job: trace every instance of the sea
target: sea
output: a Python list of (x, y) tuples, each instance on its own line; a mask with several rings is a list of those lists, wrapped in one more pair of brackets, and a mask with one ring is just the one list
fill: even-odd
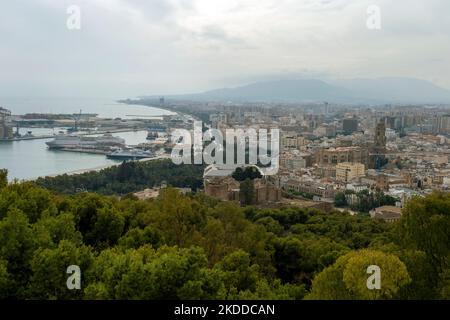
[[(59, 175), (60, 174), (81, 172), (106, 167), (120, 163), (120, 161), (111, 160), (101, 155), (49, 150), (45, 143), (53, 139), (39, 139), (35, 140), (28, 140), (8, 142), (0, 142), (0, 169), (8, 169), (8, 180), (33, 180), (39, 177)], [(0, 98), (0, 107), (11, 110), (13, 115), (22, 115), (28, 113), (62, 113), (66, 114), (83, 113), (96, 113), (99, 117), (128, 119), (143, 118), (156, 118), (174, 113), (159, 108), (118, 103), (116, 98), (11, 98)], [(128, 145), (136, 145), (146, 141), (147, 131), (131, 131), (112, 134), (124, 139)], [(34, 136), (56, 134), (65, 128), (20, 128), (18, 133), (25, 134), (30, 130)]]

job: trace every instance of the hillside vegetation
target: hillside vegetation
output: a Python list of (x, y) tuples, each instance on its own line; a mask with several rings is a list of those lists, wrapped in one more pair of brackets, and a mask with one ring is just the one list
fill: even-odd
[[(55, 194), (31, 183), (15, 183), (7, 185), (0, 177), (0, 298), (25, 299), (398, 299), (429, 299), (450, 298), (450, 279), (449, 264), (450, 196), (436, 193), (426, 198), (412, 200), (404, 211), (402, 221), (397, 224), (389, 224), (366, 217), (351, 216), (345, 213), (293, 208), (271, 209), (242, 208), (232, 203), (222, 203), (199, 194), (184, 196), (174, 189), (165, 189), (157, 199), (141, 201), (129, 196), (120, 198), (92, 193), (69, 195)], [(375, 264), (381, 268), (382, 280), (381, 290), (370, 291), (366, 288), (367, 266)], [(67, 268), (70, 264), (79, 266), (82, 274), (81, 290), (67, 290)]]

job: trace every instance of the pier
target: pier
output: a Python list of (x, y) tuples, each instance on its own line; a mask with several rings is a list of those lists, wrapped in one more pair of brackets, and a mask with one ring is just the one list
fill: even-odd
[[(33, 140), (46, 139), (50, 139), (55, 137), (55, 135), (41, 135), (39, 136), (31, 136), (17, 137), (2, 139), (0, 137), (0, 142), (13, 142), (18, 141)], [(122, 129), (102, 130), (103, 131), (87, 132), (78, 133), (75, 135), (82, 136), (87, 136), (100, 135), (108, 133), (115, 133), (126, 132), (141, 131), (129, 128), (124, 128)]]

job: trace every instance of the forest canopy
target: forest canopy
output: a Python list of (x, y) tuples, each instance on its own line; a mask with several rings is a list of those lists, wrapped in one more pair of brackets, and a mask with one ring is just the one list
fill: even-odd
[[(165, 159), (160, 160), (156, 160), (140, 162), (131, 161), (97, 171), (93, 171), (72, 175), (65, 174), (53, 177), (44, 177), (36, 180), (36, 184), (52, 191), (65, 194), (73, 194), (79, 192), (94, 192), (107, 195), (111, 195), (115, 194), (122, 195), (139, 191), (148, 188), (158, 187), (164, 183), (171, 187), (190, 188), (194, 191), (203, 186), (203, 177), (204, 165), (175, 165), (171, 160)], [(0, 186), (1, 184), (1, 172), (0, 174)]]
[[(214, 200), (200, 193), (183, 195), (173, 188), (163, 189), (158, 198), (144, 201), (129, 197), (108, 196), (86, 192), (70, 195), (55, 193), (29, 182), (0, 184), (0, 298), (19, 299), (446, 299), (450, 298), (450, 279), (449, 262), (450, 198), (448, 194), (435, 193), (425, 198), (415, 198), (408, 203), (399, 223), (390, 223), (337, 211), (326, 212), (290, 207), (263, 209)], [(376, 264), (381, 267), (382, 285), (380, 291), (372, 292), (365, 287), (367, 276), (365, 267)], [(66, 285), (67, 269), (71, 265), (79, 266), (82, 274), (81, 290), (69, 290)]]

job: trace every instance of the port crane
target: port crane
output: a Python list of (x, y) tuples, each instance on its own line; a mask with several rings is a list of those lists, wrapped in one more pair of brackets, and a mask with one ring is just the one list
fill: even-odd
[(73, 114), (74, 126), (70, 131), (77, 132), (79, 128), (78, 129), (82, 114), (82, 111), (81, 108), (79, 114)]

